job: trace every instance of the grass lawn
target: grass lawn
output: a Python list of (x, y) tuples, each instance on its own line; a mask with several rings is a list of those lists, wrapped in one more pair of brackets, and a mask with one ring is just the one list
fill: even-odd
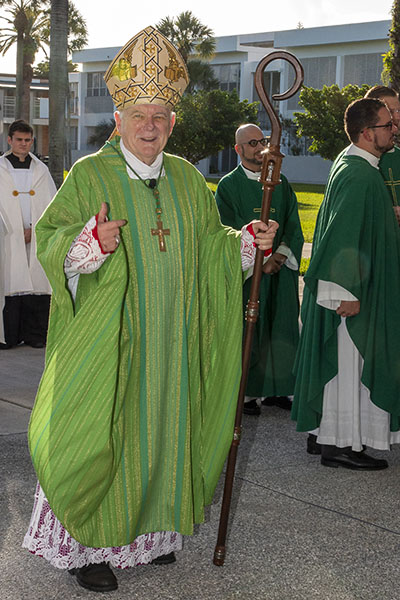
[(299, 213), (301, 223), (305, 242), (311, 243), (312, 242), (317, 214), (321, 203), (323, 199), (324, 189), (324, 185), (306, 184), (293, 184), (293, 188), (297, 196)]

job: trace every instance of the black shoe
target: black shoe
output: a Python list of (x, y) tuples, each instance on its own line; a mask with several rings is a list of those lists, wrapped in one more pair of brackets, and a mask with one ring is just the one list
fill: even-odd
[(34, 342), (30, 342), (32, 343), (26, 342), (25, 341), (25, 345), (28, 345), (33, 348), (44, 348), (46, 344), (42, 342), (38, 341)]
[(77, 582), (83, 587), (92, 591), (101, 592), (115, 591), (118, 587), (117, 579), (108, 564), (108, 563), (103, 562), (98, 564), (90, 564), (86, 566), (69, 570), (69, 573), (76, 576)]
[(259, 416), (261, 412), (261, 410), (257, 403), (257, 399), (254, 399), (244, 403), (243, 412), (244, 414), (249, 415)]
[(269, 396), (271, 397), (267, 397), (262, 400), (262, 405), (267, 406), (276, 406), (285, 410), (291, 410), (292, 406), (292, 403), (287, 396)]
[(0, 343), (0, 350), (5, 350), (13, 348), (14, 346), (10, 344), (4, 343)]
[(169, 554), (162, 555), (152, 560), (151, 564), (160, 565), (164, 565), (171, 564), (175, 562), (176, 562), (176, 557), (174, 552), (170, 552)]
[(322, 451), (321, 463), (322, 465), (336, 468), (340, 466), (346, 468), (354, 470), (380, 470), (388, 468), (388, 464), (386, 460), (382, 459), (376, 459), (367, 455), (364, 451), (360, 452), (356, 452), (351, 450), (345, 450), (344, 452), (333, 456), (325, 456)]
[(314, 455), (321, 455), (321, 450), (322, 452), (321, 446), (322, 445), (317, 442), (317, 436), (313, 434), (309, 434), (307, 440), (307, 453)]

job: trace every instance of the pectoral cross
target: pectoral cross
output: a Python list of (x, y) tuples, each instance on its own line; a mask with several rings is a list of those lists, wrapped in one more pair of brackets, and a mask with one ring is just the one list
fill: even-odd
[(158, 235), (159, 241), (159, 250), (162, 252), (166, 252), (165, 242), (164, 237), (164, 235), (170, 235), (170, 229), (163, 229), (163, 224), (160, 218), (158, 221), (157, 219), (157, 229), (151, 229), (151, 230), (152, 235)]

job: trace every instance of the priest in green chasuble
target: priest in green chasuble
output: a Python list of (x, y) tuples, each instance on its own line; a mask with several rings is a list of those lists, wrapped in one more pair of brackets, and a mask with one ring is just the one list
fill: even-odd
[(164, 564), (175, 561), (175, 551), (182, 548), (182, 535), (192, 534), (194, 524), (204, 521), (204, 506), (210, 503), (231, 443), (241, 369), (241, 308), (242, 272), (251, 266), (257, 246), (269, 255), (278, 224), (256, 221), (239, 231), (221, 225), (215, 201), (202, 175), (185, 160), (162, 152), (175, 123), (173, 110), (188, 82), (187, 68), (173, 45), (151, 26), (134, 36), (112, 62), (104, 77), (116, 107), (117, 133), (100, 151), (77, 162), (37, 226), (38, 255), (53, 289), (45, 369), (37, 395), (29, 429), (30, 452), (39, 480), (31, 522), (23, 546), (60, 568), (69, 570), (83, 587), (100, 592), (115, 590), (118, 584), (110, 565), (122, 568), (149, 563)]
[[(298, 277), (303, 241), (296, 196), (285, 176), (281, 174), (281, 182), (273, 192), (271, 206), (271, 217), (280, 224), (274, 242), (272, 255), (265, 260), (260, 287), (260, 313), (255, 328), (244, 409), (245, 414), (260, 415), (259, 401), (266, 405), (271, 404), (290, 409), (291, 403), (288, 397), (293, 394), (294, 386), (293, 366), (299, 337), (299, 312)], [(222, 223), (238, 229), (261, 213), (262, 194), (262, 185), (259, 180), (262, 163), (262, 152), (267, 144), (267, 139), (260, 128), (253, 124), (246, 124), (238, 128), (235, 135), (235, 149), (241, 160), (239, 166), (220, 180), (216, 193), (216, 199)], [(244, 285), (243, 303), (245, 308), (249, 298), (252, 279), (250, 271)]]
[(303, 325), (296, 362), (296, 384), (292, 413), (299, 431), (310, 431), (316, 454), (319, 443), (322, 465), (359, 470), (379, 470), (389, 466), (385, 459), (371, 457), (365, 450), (365, 446), (380, 450), (389, 450), (392, 443), (400, 443), (400, 323), (397, 316), (400, 293), (400, 231), (379, 168), (379, 161), (383, 153), (392, 149), (397, 128), (386, 105), (378, 99), (367, 98), (355, 101), (347, 109), (345, 115), (345, 130), (352, 144), (335, 161), (328, 179), (325, 196), (317, 218), (311, 261), (305, 277), (305, 288), (301, 314)]

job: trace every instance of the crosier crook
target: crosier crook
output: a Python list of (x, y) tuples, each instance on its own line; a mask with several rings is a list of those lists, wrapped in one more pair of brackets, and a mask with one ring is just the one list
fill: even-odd
[[(249, 300), (247, 304), (245, 315), (246, 324), (243, 343), (242, 366), (242, 373), (239, 391), (232, 444), (229, 452), (219, 526), (217, 543), (215, 548), (213, 561), (215, 565), (220, 566), (224, 564), (226, 549), (225, 545), (231, 500), (237, 454), (241, 436), (241, 424), (245, 392), (248, 376), (250, 358), (254, 327), (258, 317), (259, 294), (264, 252), (257, 248)], [(292, 54), (286, 51), (274, 51), (265, 56), (258, 65), (255, 74), (255, 87), (262, 103), (271, 121), (271, 135), (268, 147), (263, 153), (263, 160), (261, 174), (259, 181), (263, 184), (263, 196), (260, 220), (267, 224), (269, 220), (271, 200), (274, 187), (280, 183), (280, 173), (282, 160), (284, 156), (280, 151), (281, 123), (270, 101), (264, 85), (264, 72), (268, 64), (275, 60), (284, 60), (288, 62), (294, 67), (296, 76), (292, 87), (284, 93), (272, 95), (273, 100), (281, 101), (290, 98), (298, 91), (302, 84), (304, 75), (303, 68), (298, 59)]]

